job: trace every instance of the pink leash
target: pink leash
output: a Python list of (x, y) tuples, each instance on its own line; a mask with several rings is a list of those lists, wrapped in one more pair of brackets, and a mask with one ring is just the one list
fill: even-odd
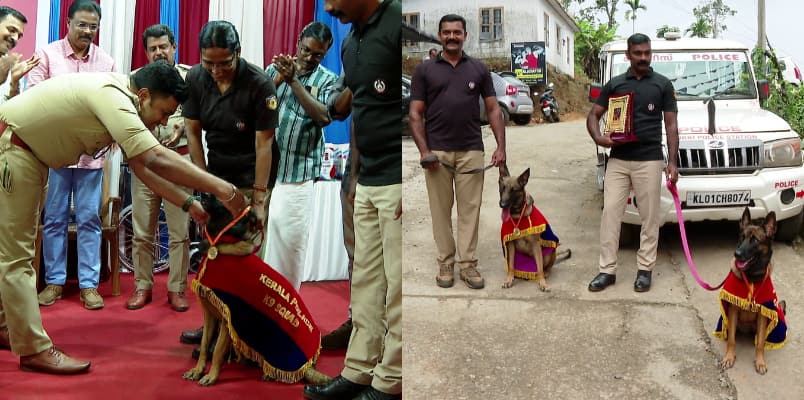
[(671, 180), (667, 180), (666, 185), (673, 197), (679, 226), (680, 234), (687, 263), (693, 276), (699, 285), (703, 288), (711, 291), (716, 290), (723, 286), (726, 280), (725, 278), (718, 286), (713, 287), (701, 279), (691, 255), (688, 244), (681, 206), (676, 186)]

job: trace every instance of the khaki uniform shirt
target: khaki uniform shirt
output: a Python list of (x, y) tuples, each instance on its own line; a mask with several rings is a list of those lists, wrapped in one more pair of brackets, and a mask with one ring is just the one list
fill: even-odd
[[(167, 125), (158, 125), (152, 132), (156, 139), (161, 143), (171, 138), (174, 132), (174, 125), (184, 126), (184, 118), (182, 115), (182, 108), (180, 104), (175, 113), (169, 117)], [(184, 64), (175, 64), (175, 67), (183, 79), (185, 79), (187, 73), (192, 67)], [(182, 135), (178, 142), (170, 148), (174, 150), (187, 145), (186, 135)], [(138, 69), (131, 72), (132, 75), (140, 70)]]
[(143, 123), (138, 113), (139, 103), (137, 96), (129, 90), (129, 75), (108, 72), (84, 73), (79, 76), (70, 74), (53, 77), (0, 105), (0, 118), (28, 145), (35, 156), (47, 166), (54, 169), (76, 164), (82, 154), (96, 156), (106, 151), (113, 142), (117, 142), (128, 157), (132, 158), (159, 144)]

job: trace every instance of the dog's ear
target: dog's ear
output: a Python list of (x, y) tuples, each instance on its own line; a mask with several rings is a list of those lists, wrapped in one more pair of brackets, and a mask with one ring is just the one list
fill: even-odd
[(517, 178), (519, 185), (523, 188), (524, 188), (528, 182), (530, 174), (530, 169), (528, 168)]
[(776, 232), (777, 228), (777, 223), (775, 213), (774, 211), (771, 211), (765, 218), (763, 225), (765, 230), (766, 236), (770, 238), (773, 238)]
[(499, 172), (500, 178), (506, 177), (510, 176), (509, 169), (508, 171), (507, 164), (504, 163), (497, 168), (499, 168)]
[(739, 225), (741, 233), (742, 233), (747, 226), (751, 225), (751, 219), (750, 212), (748, 207), (746, 207), (742, 215)]

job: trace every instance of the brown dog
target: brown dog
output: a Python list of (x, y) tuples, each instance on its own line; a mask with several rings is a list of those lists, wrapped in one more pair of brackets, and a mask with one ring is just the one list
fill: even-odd
[[(513, 284), (515, 273), (515, 251), (533, 257), (536, 264), (536, 279), (542, 291), (549, 291), (546, 279), (552, 267), (557, 261), (569, 258), (572, 250), (553, 251), (543, 256), (542, 237), (545, 232), (524, 235), (504, 243), (506, 269), (507, 273), (503, 288), (510, 288)], [(503, 165), (499, 169), (499, 184), (500, 198), (499, 205), (509, 217), (511, 223), (518, 224), (514, 232), (519, 233), (519, 228), (524, 226), (519, 221), (531, 221), (538, 218), (544, 219), (534, 205), (534, 198), (527, 193), (525, 188), (529, 180), (530, 172), (528, 168), (518, 177), (510, 176), (507, 166)]]
[[(211, 291), (199, 288), (197, 293), (200, 305), (203, 311), (204, 321), (199, 358), (195, 366), (183, 374), (183, 378), (190, 380), (198, 380), (200, 385), (209, 386), (216, 383), (220, 375), (220, 369), (230, 350), (234, 350), (228, 324), (217, 308), (212, 305), (208, 297)], [(241, 256), (249, 256), (255, 251), (254, 238), (261, 235), (262, 226), (253, 212), (249, 211), (247, 215), (226, 231), (227, 235), (241, 240), (234, 243), (216, 243), (217, 254)], [(202, 195), (201, 202), (204, 208), (211, 216), (206, 228), (211, 237), (215, 237), (233, 219), (231, 215), (214, 196)], [(327, 384), (332, 378), (318, 371), (313, 366), (304, 371), (303, 379), (310, 384), (319, 385)], [(209, 345), (213, 339), (213, 334), (217, 329), (217, 338), (212, 354), (212, 358), (209, 371), (204, 375), (208, 354)], [(201, 243), (200, 251), (207, 252), (209, 244), (206, 239)], [(243, 361), (244, 357), (240, 353), (236, 354), (238, 361)], [(263, 375), (263, 380), (274, 380), (270, 376)]]
[[(771, 279), (772, 266), (771, 262), (773, 237), (777, 228), (776, 214), (770, 211), (760, 226), (752, 223), (749, 210), (746, 206), (740, 222), (740, 232), (738, 244), (734, 254), (734, 261), (724, 287), (720, 295), (721, 300), (725, 307), (725, 326), (727, 345), (725, 354), (721, 362), (721, 367), (725, 369), (733, 366), (736, 358), (736, 337), (737, 331), (755, 334), (755, 369), (760, 375), (768, 372), (764, 352), (769, 339), (769, 329), (784, 329), (783, 335), (772, 337), (780, 343), (770, 345), (780, 347), (785, 341), (778, 339), (786, 336), (786, 327), (784, 319), (785, 301), (777, 302)], [(770, 296), (771, 301), (761, 298), (766, 293)], [(722, 337), (722, 330), (715, 335)], [(748, 293), (743, 298), (742, 293)]]

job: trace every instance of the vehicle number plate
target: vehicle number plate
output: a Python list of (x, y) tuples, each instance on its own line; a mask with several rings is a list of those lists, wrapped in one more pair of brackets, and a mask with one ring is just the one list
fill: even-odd
[(748, 189), (743, 191), (731, 191), (709, 192), (691, 192), (687, 193), (687, 206), (721, 206), (744, 205), (748, 205), (751, 199), (751, 193)]
[(545, 107), (541, 110), (544, 110), (542, 111), (546, 113), (550, 112), (550, 108), (549, 107)]

